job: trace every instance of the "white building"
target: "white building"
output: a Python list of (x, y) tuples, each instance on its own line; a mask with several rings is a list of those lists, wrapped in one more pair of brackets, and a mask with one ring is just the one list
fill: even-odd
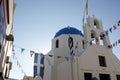
[(103, 28), (102, 23), (101, 21), (94, 17), (88, 17), (86, 22), (83, 27), (84, 31), (84, 36), (78, 29), (71, 27), (67, 27), (62, 29), (57, 32), (53, 40), (52, 41), (52, 48), (49, 53), (45, 56), (44, 67), (44, 75), (43, 80), (120, 80), (120, 62), (118, 58), (113, 54), (112, 49), (110, 46), (109, 37), (106, 33), (106, 32)]
[(0, 0), (0, 80), (8, 80), (10, 71), (12, 67), (12, 62), (10, 60), (10, 56), (12, 52), (14, 38), (13, 35), (13, 20), (15, 8), (16, 7), (14, 1), (15, 0)]

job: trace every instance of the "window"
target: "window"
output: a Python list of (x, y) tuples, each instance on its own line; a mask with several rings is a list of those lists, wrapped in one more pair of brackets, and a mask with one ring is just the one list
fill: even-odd
[(37, 66), (34, 66), (34, 78), (37, 74)]
[(98, 22), (94, 21), (94, 28), (97, 28), (97, 23)]
[(92, 80), (92, 73), (84, 73), (84, 80)]
[(118, 80), (120, 80), (120, 75), (116, 75), (117, 79)]
[(37, 63), (38, 61), (38, 54), (36, 53), (34, 57), (34, 63)]
[(40, 74), (41, 78), (43, 78), (44, 72), (44, 67), (40, 67)]
[(110, 74), (99, 74), (100, 80), (112, 80), (110, 78)]
[(59, 40), (56, 40), (56, 48), (59, 48)]
[(68, 39), (68, 45), (70, 49), (72, 48), (74, 43), (73, 44), (73, 39), (74, 38), (70, 37)]
[(0, 0), (0, 6), (2, 1), (3, 0)]
[(44, 55), (41, 55), (41, 57), (40, 64), (44, 64)]
[(84, 43), (85, 45), (84, 41), (85, 40), (82, 40), (83, 50), (85, 48)]
[(99, 22), (97, 19), (94, 19), (94, 28), (100, 29)]
[(93, 30), (91, 30), (91, 39), (93, 40), (90, 41), (90, 45), (95, 44), (96, 44), (97, 41), (96, 36), (96, 32)]
[(104, 45), (105, 35), (106, 34), (102, 33), (99, 35), (100, 45)]
[(105, 56), (99, 56), (99, 62), (100, 66), (105, 67), (106, 67), (106, 63)]

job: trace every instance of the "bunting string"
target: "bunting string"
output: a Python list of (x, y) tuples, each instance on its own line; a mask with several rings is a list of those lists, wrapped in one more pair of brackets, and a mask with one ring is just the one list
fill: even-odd
[[(76, 44), (75, 49), (73, 49), (73, 41), (71, 37), (69, 37), (68, 41), (68, 45), (71, 51), (70, 52), (70, 56), (64, 56), (64, 57), (60, 55), (57, 56), (57, 59), (66, 59), (64, 60), (68, 61), (74, 56), (76, 56), (74, 52), (74, 50), (77, 50), (78, 46), (78, 41)], [(38, 53), (33, 50), (28, 49), (14, 45), (13, 48), (13, 57), (17, 62), (17, 66), (20, 68), (22, 68), (22, 67), (16, 56), (14, 51), (15, 47), (19, 49), (20, 49), (20, 53), (23, 54), (24, 54), (25, 49), (26, 50), (29, 51), (30, 57), (31, 57), (36, 53)], [(44, 56), (55, 57), (54, 55), (50, 54)], [(51, 62), (49, 61), (51, 60), (47, 59), (49, 63)], [(23, 68), (22, 71), (24, 74), (25, 72), (23, 70)]]
[(116, 30), (119, 26), (120, 28), (120, 20), (118, 20), (118, 22), (107, 30), (106, 31), (106, 35), (108, 35), (108, 34), (113, 32), (113, 30)]
[(21, 55), (25, 50), (29, 51), (30, 57), (32, 57), (34, 53), (37, 53), (33, 50), (21, 47), (14, 45), (14, 49), (15, 47), (20, 49), (21, 51)]
[(114, 44), (108, 45), (108, 48), (112, 48), (118, 46), (119, 43), (120, 45), (120, 39), (118, 39), (118, 40), (113, 43)]
[(25, 77), (26, 74), (21, 65), (14, 51), (13, 50), (13, 55), (12, 56), (14, 60), (15, 60), (18, 67), (19, 69), (20, 67), (21, 71), (24, 75)]
[[(117, 30), (120, 26), (120, 20), (118, 20), (116, 24), (115, 24), (107, 30), (105, 31), (107, 36), (108, 35), (110, 34), (108, 33), (113, 33), (113, 31)], [(112, 48), (118, 46), (119, 43), (120, 45), (120, 39), (119, 39), (113, 43), (109, 45), (108, 44), (108, 48)]]
[(14, 45), (13, 44), (13, 49), (12, 50), (13, 54), (12, 55), (12, 59), (15, 60), (16, 64), (18, 67), (18, 69), (19, 67), (21, 71), (24, 75), (25, 77), (26, 74), (21, 64), (20, 65), (20, 61), (19, 61), (15, 52), (16, 47), (17, 48), (20, 49), (20, 53), (23, 54), (25, 50), (29, 51), (30, 57), (32, 57), (35, 52), (35, 51), (21, 47)]
[[(61, 58), (67, 61), (69, 61), (73, 56), (77, 56), (74, 54), (74, 50), (71, 51), (70, 55), (72, 55), (72, 56), (61, 56), (59, 55), (57, 56), (57, 59), (61, 59)], [(35, 51), (29, 49), (23, 48), (23, 47), (17, 47), (17, 46), (14, 46), (14, 47), (20, 48), (21, 52), (20, 53), (22, 54), (25, 50), (28, 50), (30, 53), (29, 53), (31, 58), (34, 55), (34, 53), (36, 53)], [(17, 61), (17, 65), (18, 67), (21, 68), (22, 72), (25, 75), (27, 74), (24, 71), (20, 63), (18, 60), (15, 54), (14, 49), (13, 49), (13, 59), (15, 59)], [(112, 44), (111, 45), (108, 45), (108, 48), (112, 48), (119, 45), (118, 44), (120, 44), (120, 39), (117, 40), (117, 41), (116, 41)], [(71, 49), (73, 47), (73, 44), (71, 43), (71, 40), (68, 40), (69, 43), (69, 48)], [(54, 55), (51, 54), (45, 55), (45, 56), (48, 56), (52, 58), (52, 57), (56, 57)], [(77, 50), (78, 47), (78, 42), (76, 43), (75, 50)], [(51, 64), (50, 59), (47, 59), (50, 65)], [(120, 23), (119, 26), (120, 26)], [(71, 43), (71, 44), (70, 43)], [(74, 54), (74, 55), (73, 54)]]
[[(119, 26), (120, 28), (120, 20), (118, 20), (118, 22), (107, 30), (105, 31), (107, 36), (108, 34), (113, 32), (113, 30), (116, 30)], [(26, 50), (28, 50), (30, 55), (31, 58), (34, 54), (35, 53), (36, 53), (34, 50), (28, 49), (21, 47), (19, 47), (15, 45), (13, 46), (21, 49), (21, 54)], [(70, 49), (70, 55), (74, 55), (72, 47), (73, 47), (73, 42), (71, 37), (69, 35), (68, 44), (70, 45), (68, 45)], [(118, 41), (115, 41), (117, 42), (112, 44), (113, 47), (117, 45), (119, 43), (119, 39)], [(86, 2), (87, 4), (88, 6), (88, 2)], [(87, 1), (88, 1), (89, 0), (87, 0)], [(77, 49), (77, 46), (76, 47)]]

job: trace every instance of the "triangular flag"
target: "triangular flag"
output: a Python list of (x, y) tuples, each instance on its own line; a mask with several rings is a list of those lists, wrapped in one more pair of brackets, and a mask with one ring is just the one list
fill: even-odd
[(25, 49), (23, 48), (21, 48), (21, 52), (22, 54)]
[(32, 58), (32, 56), (35, 52), (31, 50), (30, 51), (30, 55)]
[(14, 51), (14, 46), (13, 44), (12, 51), (13, 53)]
[(112, 26), (109, 30), (112, 34)]
[(120, 19), (118, 22), (118, 26), (120, 26)]
[(113, 43), (113, 48), (115, 45), (115, 43)]
[(19, 69), (20, 67), (20, 62), (18, 65)]
[(110, 44), (111, 48), (113, 48), (112, 44), (111, 46)]
[(108, 45), (108, 48), (111, 48), (111, 45)]
[(112, 48), (112, 45), (108, 45), (108, 48)]
[(116, 42), (116, 47), (117, 45), (117, 40)]
[(21, 68), (21, 65), (19, 63), (19, 68)]
[(15, 56), (15, 52), (13, 52), (13, 60)]
[(113, 26), (114, 30), (116, 29), (116, 25)]
[(17, 65), (18, 67), (19, 63), (17, 60)]
[(118, 43), (120, 43), (120, 40), (118, 40)]

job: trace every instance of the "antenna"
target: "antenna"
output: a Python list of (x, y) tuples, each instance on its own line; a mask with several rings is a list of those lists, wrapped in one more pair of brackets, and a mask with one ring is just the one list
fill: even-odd
[(83, 19), (82, 20), (84, 26), (85, 16), (88, 16), (88, 0), (86, 0), (86, 3), (83, 14)]

